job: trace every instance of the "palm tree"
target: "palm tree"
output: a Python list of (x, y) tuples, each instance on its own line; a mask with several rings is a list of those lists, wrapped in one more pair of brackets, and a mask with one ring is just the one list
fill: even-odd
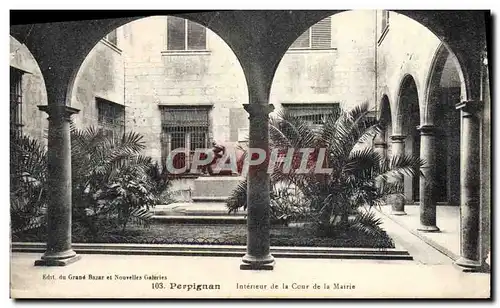
[(47, 160), (45, 148), (41, 143), (18, 132), (11, 131), (10, 146), (10, 202), (11, 228), (14, 233), (39, 227), (45, 223), (44, 217), (47, 201), (47, 193), (45, 185), (46, 184)]
[(121, 139), (117, 139), (104, 135), (102, 131), (92, 126), (84, 130), (72, 129), (72, 186), (73, 212), (76, 220), (84, 223), (92, 236), (96, 236), (99, 231), (99, 223), (105, 223), (108, 219), (117, 221), (123, 232), (131, 218), (138, 222), (147, 222), (151, 216), (150, 208), (157, 204), (159, 197), (168, 185), (165, 168), (160, 172), (158, 164), (153, 164), (152, 158), (140, 155), (145, 146), (142, 140), (143, 136), (134, 132), (129, 132), (123, 135)]
[[(381, 132), (381, 124), (370, 115), (368, 104), (364, 103), (350, 110), (333, 108), (321, 127), (313, 127), (300, 118), (285, 111), (278, 112), (277, 117), (271, 118), (269, 125), (271, 151), (276, 148), (279, 153), (286, 153), (291, 148), (295, 149), (290, 172), (284, 172), (283, 163), (276, 165), (271, 176), (271, 184), (289, 185), (297, 189), (304, 198), (303, 206), (308, 208), (310, 215), (309, 220), (315, 224), (317, 228), (329, 234), (354, 228), (374, 236), (381, 233), (380, 222), (370, 210), (374, 206), (383, 204), (389, 195), (402, 194), (403, 188), (399, 178), (404, 175), (416, 176), (415, 171), (423, 164), (419, 158), (406, 155), (393, 157), (389, 159), (382, 157), (367, 144), (376, 134)], [(243, 181), (233, 192), (227, 203), (230, 213), (246, 207), (246, 181)], [(300, 163), (301, 155), (298, 150), (310, 147), (314, 151), (309, 154), (308, 167), (310, 171), (306, 173), (298, 173), (297, 168)], [(320, 174), (316, 173), (317, 167), (331, 168), (331, 172)], [(317, 165), (321, 148), (325, 154), (324, 160)]]
[[(166, 168), (162, 168), (149, 157), (140, 154), (145, 147), (141, 135), (130, 131), (117, 140), (103, 134), (99, 129), (92, 127), (82, 130), (77, 129), (72, 125), (71, 132), (72, 154), (72, 206), (74, 226), (77, 230), (82, 230), (85, 235), (97, 236), (104, 224), (116, 224), (124, 230), (131, 219), (138, 223), (147, 223), (152, 215), (150, 208), (155, 205), (166, 201), (166, 191), (169, 185)], [(40, 227), (45, 224), (44, 216), (47, 203), (47, 163), (46, 150), (39, 141), (28, 136), (12, 132), (10, 161), (11, 177), (10, 193), (11, 213), (11, 223), (13, 232), (24, 231)]]

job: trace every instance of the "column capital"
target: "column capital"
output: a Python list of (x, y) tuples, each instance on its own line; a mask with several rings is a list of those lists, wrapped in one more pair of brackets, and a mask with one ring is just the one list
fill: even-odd
[(265, 104), (267, 105), (261, 104), (243, 104), (244, 109), (248, 112), (250, 116), (249, 115), (250, 118), (255, 117), (266, 117), (274, 110), (274, 106), (271, 104)]
[(438, 132), (438, 127), (434, 125), (430, 124), (424, 124), (426, 125), (421, 125), (417, 127), (417, 129), (420, 133), (421, 135), (426, 136), (433, 136), (437, 134)]
[(468, 114), (473, 114), (478, 112), (482, 109), (483, 105), (483, 102), (481, 101), (476, 100), (474, 101), (464, 101), (459, 103), (455, 105), (456, 110), (460, 110)]
[(399, 143), (397, 142), (401, 143), (404, 142), (407, 136), (405, 135), (398, 135), (394, 134), (396, 135), (391, 135), (390, 138), (393, 142), (394, 143)]
[(61, 117), (65, 120), (69, 121), (70, 119), (73, 114), (77, 114), (80, 110), (66, 105), (37, 105), (38, 109), (42, 111), (47, 113), (49, 116), (48, 120), (52, 117), (57, 116)]

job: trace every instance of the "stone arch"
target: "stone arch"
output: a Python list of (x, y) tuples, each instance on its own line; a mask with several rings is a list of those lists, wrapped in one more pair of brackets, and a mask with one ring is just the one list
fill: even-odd
[[(376, 117), (379, 121), (381, 119), (384, 108), (390, 107), (388, 109), (392, 111), (392, 106), (390, 105), (392, 100), (390, 97), (390, 93), (388, 87), (384, 85), (384, 86), (380, 88), (378, 92), (377, 97), (380, 98), (377, 102), (376, 109)], [(388, 105), (389, 103), (389, 106), (385, 106), (387, 102)], [(390, 115), (392, 119), (392, 113)]]
[(421, 117), (425, 119), (430, 123), (434, 123), (434, 116), (436, 107), (435, 105), (438, 98), (434, 97), (436, 89), (440, 84), (442, 73), (445, 67), (446, 62), (450, 59), (455, 67), (460, 81), (460, 101), (464, 101), (467, 96), (466, 84), (464, 74), (459, 61), (455, 54), (448, 48), (444, 42), (441, 42), (436, 51), (432, 60), (428, 75), (425, 84), (423, 101), (424, 107)]
[(383, 94), (380, 100), (380, 106), (377, 117), (381, 122), (386, 123), (391, 123), (392, 121), (392, 117), (390, 101), (388, 95), (384, 94)]
[[(422, 122), (419, 115), (420, 113), (420, 102), (418, 89), (418, 85), (414, 78), (411, 74), (405, 74), (400, 83), (398, 94), (396, 107), (397, 118), (393, 120), (393, 134), (406, 136), (405, 141), (405, 154), (420, 157), (420, 134), (417, 129), (417, 128)], [(413, 177), (405, 177), (404, 183), (405, 189), (405, 196), (406, 200), (415, 202), (419, 200), (420, 193), (419, 182), (420, 180), (418, 176)]]
[(392, 110), (389, 98), (387, 94), (382, 94), (380, 101), (379, 107), (377, 111), (378, 114), (377, 117), (382, 128), (381, 135), (381, 139), (383, 140), (385, 149), (385, 157), (390, 158), (392, 155), (392, 144), (390, 138), (392, 131), (392, 114), (391, 110)]
[(249, 88), (249, 81), (247, 75), (248, 75), (242, 62), (241, 56), (237, 53), (225, 34), (217, 28), (212, 28), (210, 25), (210, 20), (207, 21), (203, 14), (166, 14), (164, 15), (153, 15), (142, 17), (134, 17), (114, 20), (111, 26), (104, 27), (94, 34), (97, 35), (102, 35), (96, 40), (95, 38), (89, 42), (90, 47), (87, 46), (87, 51), (83, 58), (79, 59), (78, 63), (73, 70), (71, 80), (68, 86), (68, 89), (66, 97), (66, 105), (70, 105), (71, 100), (77, 75), (80, 70), (82, 65), (92, 50), (99, 42), (103, 38), (112, 31), (130, 23), (153, 17), (166, 17), (170, 16), (185, 19), (201, 25), (205, 27), (216, 35), (231, 51), (236, 58), (240, 68), (243, 70), (245, 78), (245, 85), (248, 90)]
[(461, 128), (460, 121), (460, 113), (455, 106), (462, 101), (465, 94), (465, 85), (462, 71), (455, 56), (450, 52), (444, 44), (441, 44), (435, 53), (427, 80), (425, 96), (425, 113), (429, 123), (433, 124), (436, 128), (437, 137), (441, 141), (436, 144), (436, 173), (442, 175), (437, 177), (435, 182), (436, 190), (436, 201), (451, 205), (458, 205), (460, 201), (460, 132)]
[[(283, 54), (274, 73), (271, 88), (270, 103), (275, 104), (276, 112), (282, 106), (289, 106), (294, 104), (309, 105), (304, 107), (309, 109), (316, 108), (326, 108), (326, 105), (337, 104), (344, 108), (349, 109), (359, 104), (369, 102), (371, 111), (376, 111), (378, 101), (373, 82), (375, 72), (369, 68), (374, 64), (373, 54), (369, 50), (373, 35), (373, 18), (376, 11), (350, 10), (352, 11), (331, 12), (327, 15), (323, 15), (316, 23), (308, 23), (308, 27), (292, 40)], [(315, 29), (321, 29), (317, 33), (328, 33), (329, 37), (315, 41), (312, 34), (309, 38), (303, 33), (314, 33)], [(349, 88), (349, 83), (356, 78), (356, 86), (361, 90), (355, 91)], [(363, 56), (353, 58), (352, 53), (363, 49)], [(350, 35), (344, 32), (347, 22), (351, 22)], [(360, 72), (364, 71), (371, 72), (369, 78), (362, 78)], [(327, 38), (328, 44), (315, 44), (315, 42), (325, 42)], [(306, 44), (296, 44), (301, 42)]]
[[(324, 18), (342, 11), (300, 11), (262, 12), (254, 18), (247, 12), (215, 12), (177, 13), (165, 13), (193, 20), (209, 28), (223, 38), (233, 50), (241, 63), (247, 77), (247, 81), (257, 74), (262, 73), (261, 79), (265, 90), (266, 83), (271, 84), (274, 72), (283, 55), (296, 38), (309, 27)], [(477, 82), (471, 82), (470, 78), (477, 78), (476, 63), (469, 55), (469, 50), (476, 50), (480, 40), (484, 39), (485, 33), (480, 28), (478, 34), (472, 33), (465, 38), (458, 38), (454, 35), (456, 27), (468, 25), (472, 22), (478, 25), (484, 25), (484, 15), (480, 12), (465, 12), (458, 17), (454, 11), (416, 11), (394, 10), (394, 12), (407, 16), (424, 26), (444, 42), (454, 53), (463, 70), (467, 99), (477, 99), (477, 89), (471, 90), (471, 86), (477, 86)], [(78, 46), (73, 46), (66, 51), (58, 49), (56, 53), (75, 59), (78, 64), (83, 60), (93, 46), (107, 33), (113, 29), (126, 23), (143, 17), (133, 17), (99, 20), (76, 22), (55, 24), (46, 24), (26, 25), (11, 27), (11, 34), (22, 41), (28, 33), (33, 32), (29, 44), (43, 46), (38, 51), (32, 50), (36, 60), (46, 59), (47, 66), (51, 63), (57, 63), (61, 58), (55, 58), (45, 54), (49, 47), (43, 39), (32, 38), (35, 36), (46, 37), (38, 34), (45, 32), (58, 34), (64, 40), (64, 33), (82, 33)], [(253, 27), (259, 27), (258, 32), (272, 37), (273, 43), (261, 47), (264, 51), (261, 56), (238, 43), (247, 39), (251, 40), (256, 35), (248, 34), (244, 40), (240, 37), (242, 33), (251, 33), (255, 31), (247, 31), (250, 26), (246, 26), (247, 23)], [(273, 27), (267, 26), (267, 17), (275, 17), (271, 20), (280, 20), (293, 23), (292, 27), (280, 28), (288, 31), (278, 31)], [(256, 62), (256, 57), (261, 57), (262, 62), (266, 64), (263, 68), (256, 68), (251, 64)], [(70, 79), (71, 72), (57, 72), (61, 79)], [(74, 72), (79, 68), (72, 68), (73, 63), (65, 63), (65, 67)], [(49, 69), (45, 65), (41, 68), (44, 72)], [(256, 17), (259, 22), (255, 22)]]
[[(410, 87), (417, 96), (413, 97), (417, 101), (416, 105), (412, 105), (413, 108), (417, 107), (418, 111), (420, 109), (421, 103), (419, 87), (419, 84), (412, 73), (405, 72), (400, 79), (399, 86), (397, 92), (396, 102), (394, 106), (393, 117), (393, 134), (406, 134), (405, 129), (409, 128), (404, 124), (408, 124), (407, 120), (408, 116), (404, 111), (409, 111), (404, 107), (410, 107), (405, 102), (403, 98), (405, 97), (405, 93)], [(421, 119), (418, 124), (421, 124)], [(419, 119), (421, 117), (418, 115)]]
[(12, 68), (21, 75), (22, 103), (21, 101), (20, 110), (22, 123), (22, 132), (45, 143), (44, 135), (46, 134), (47, 124), (45, 114), (38, 110), (37, 106), (47, 104), (47, 91), (43, 74), (37, 61), (29, 48), (14, 37), (10, 35), (10, 65), (12, 74)]
[[(378, 88), (376, 93), (378, 100), (376, 104), (377, 119), (380, 119), (380, 114), (383, 106), (384, 100), (383, 102), (383, 97), (386, 96), (389, 103), (391, 103), (395, 100), (391, 97), (391, 93), (387, 85), (383, 84), (385, 85), (378, 85)], [(392, 106), (389, 106), (392, 113)], [(391, 119), (393, 115), (391, 113)]]

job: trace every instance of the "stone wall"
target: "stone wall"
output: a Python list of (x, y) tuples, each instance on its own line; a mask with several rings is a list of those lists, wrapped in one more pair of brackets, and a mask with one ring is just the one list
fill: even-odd
[(12, 37), (10, 37), (10, 65), (25, 72), (22, 78), (23, 104), (22, 102), (23, 132), (41, 141), (44, 141), (43, 135), (48, 126), (48, 115), (38, 110), (37, 105), (47, 105), (47, 94), (43, 77), (36, 61), (26, 46), (22, 44)]
[[(430, 70), (432, 61), (441, 41), (429, 30), (417, 22), (407, 17), (397, 13), (390, 12), (389, 19), (389, 29), (381, 41), (379, 36), (379, 45), (377, 51), (377, 74), (378, 100), (380, 100), (383, 94), (387, 95), (389, 99), (391, 110), (391, 116), (394, 122), (396, 118), (396, 106), (398, 95), (403, 77), (408, 74), (412, 76), (415, 81), (417, 88), (419, 105), (421, 110), (423, 109), (424, 90)], [(380, 34), (380, 25), (376, 31)]]
[[(103, 40), (98, 42), (83, 62), (76, 77), (72, 91), (71, 106), (81, 111), (72, 117), (77, 127), (82, 128), (97, 125), (97, 111), (96, 98), (99, 97), (123, 105), (124, 101), (124, 70), (122, 50), (107, 41)], [(36, 61), (26, 47), (10, 36), (10, 65), (27, 72), (23, 75), (23, 99), (22, 112), (24, 128), (23, 132), (46, 143), (48, 128), (47, 114), (38, 110), (37, 105), (47, 105), (47, 96), (43, 77)], [(125, 41), (123, 27), (117, 30), (118, 46)]]
[(234, 143), (238, 141), (238, 129), (248, 127), (248, 116), (242, 106), (248, 102), (248, 96), (245, 78), (241, 67), (235, 55), (222, 39), (211, 31), (207, 29), (207, 50), (201, 51), (166, 53), (166, 39), (165, 41), (167, 17), (153, 17), (129, 23), (131, 33), (134, 33), (133, 45), (127, 51), (127, 58), (125, 71), (126, 105), (126, 122), (127, 128), (144, 134), (147, 147), (145, 154), (157, 159), (161, 159), (161, 121), (160, 106), (179, 105), (211, 105), (211, 139), (219, 142)]
[(98, 117), (96, 98), (102, 98), (124, 106), (124, 62), (121, 48), (124, 43), (123, 28), (118, 28), (117, 33), (118, 41), (116, 46), (104, 39), (97, 43), (85, 59), (81, 66), (76, 78), (72, 93), (71, 106), (81, 110), (78, 114), (73, 117), (74, 123), (80, 128), (84, 128), (97, 125)]
[(340, 13), (332, 16), (332, 49), (316, 50), (289, 50), (282, 60), (276, 72), (272, 86), (270, 102), (279, 110), (282, 103), (328, 103), (339, 102), (344, 108), (350, 108), (360, 103), (367, 102), (374, 108), (375, 86), (375, 35), (374, 31), (375, 11), (350, 11)]

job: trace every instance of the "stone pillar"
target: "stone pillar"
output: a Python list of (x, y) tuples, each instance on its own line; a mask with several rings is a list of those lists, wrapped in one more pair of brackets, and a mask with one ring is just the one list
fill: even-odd
[[(269, 156), (267, 154), (264, 163), (254, 166), (249, 166), (247, 177), (248, 184), (247, 189), (247, 225), (248, 229), (247, 238), (247, 252), (242, 261), (239, 269), (264, 270), (272, 270), (274, 267), (274, 259), (270, 252), (270, 176), (267, 171)], [(244, 107), (249, 114), (249, 148), (254, 148), (263, 149), (269, 155), (269, 114), (273, 109), (273, 105), (263, 104), (245, 104)]]
[(79, 110), (65, 105), (50, 105), (48, 106), (39, 106), (39, 109), (49, 114), (48, 147), (47, 154), (48, 158), (48, 185), (47, 185), (49, 200), (47, 211), (48, 231), (46, 252), (40, 259), (35, 261), (35, 266), (63, 266), (76, 261), (80, 258), (71, 247), (71, 216), (72, 212), (71, 177), (71, 154), (70, 131), (70, 119), (71, 115), (79, 112)]
[(375, 136), (374, 141), (374, 151), (379, 154), (382, 159), (388, 158), (387, 157), (387, 143), (385, 139), (385, 133), (386, 132), (382, 131)]
[[(405, 154), (405, 142), (406, 136), (402, 135), (391, 135), (392, 145), (392, 156), (401, 156)], [(392, 214), (400, 216), (403, 215), (407, 215), (404, 209), (405, 203), (405, 199), (403, 195), (397, 196), (393, 199), (392, 206)], [(402, 176), (396, 180), (404, 186), (404, 177)]]
[(436, 136), (437, 128), (433, 125), (421, 125), (418, 129), (420, 132), (420, 158), (424, 161), (424, 165), (420, 169), (423, 176), (420, 179), (420, 207), (420, 225), (416, 230), (427, 232), (436, 232), (440, 230), (436, 225), (436, 196), (435, 191), (436, 187), (435, 183), (436, 179)]
[(460, 187), (460, 257), (456, 262), (456, 264), (468, 269), (478, 269), (483, 265), (480, 254), (480, 149), (480, 120), (478, 116), (478, 111), (482, 108), (482, 103), (478, 101), (468, 101), (460, 103), (455, 107), (461, 111), (462, 124), (460, 150), (461, 150), (460, 165), (460, 176), (461, 180)]

